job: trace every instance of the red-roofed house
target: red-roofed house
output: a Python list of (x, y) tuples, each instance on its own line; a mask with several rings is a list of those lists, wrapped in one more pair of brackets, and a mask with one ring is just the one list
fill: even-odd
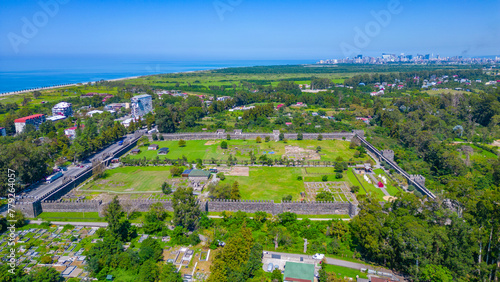
[[(77, 127), (75, 126), (64, 130), (65, 134), (68, 138), (73, 139), (76, 137), (76, 131)], [(84, 125), (81, 125), (80, 128), (84, 128)]]
[(26, 124), (30, 124), (34, 125), (37, 129), (39, 125), (46, 121), (45, 116), (44, 114), (36, 114), (34, 115), (33, 115), (17, 119), (16, 118), (14, 122), (15, 124), (16, 133), (21, 133), (23, 132), (26, 125)]
[(277, 105), (276, 109), (278, 110), (286, 105), (282, 104), (278, 104), (280, 105)]
[(288, 123), (284, 123), (288, 126), (292, 125), (292, 123), (290, 122), (286, 122)]

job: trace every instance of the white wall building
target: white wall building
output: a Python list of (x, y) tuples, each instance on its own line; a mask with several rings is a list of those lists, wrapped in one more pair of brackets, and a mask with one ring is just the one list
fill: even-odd
[(52, 113), (54, 116), (58, 115), (62, 115), (67, 117), (73, 115), (72, 104), (70, 103), (65, 102), (61, 102), (57, 104), (52, 108)]

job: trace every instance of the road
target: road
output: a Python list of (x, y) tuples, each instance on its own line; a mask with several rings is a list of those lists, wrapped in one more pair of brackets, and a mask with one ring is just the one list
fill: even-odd
[[(362, 268), (366, 269), (370, 269), (386, 273), (391, 273), (394, 277), (398, 277), (402, 281), (404, 280), (403, 277), (398, 276), (390, 270), (384, 268), (366, 264), (347, 261), (339, 259), (325, 257), (327, 264), (345, 267), (359, 270)], [(300, 260), (301, 257), (305, 258), (312, 259), (312, 256), (303, 254), (284, 253), (282, 252), (269, 251), (263, 250), (271, 255), (274, 254), (294, 258)], [(318, 262), (319, 264), (319, 260), (315, 260)]]
[[(22, 193), (21, 196), (22, 197), (21, 201), (36, 199), (62, 185), (63, 177), (66, 176), (75, 176), (89, 169), (92, 165), (92, 161), (96, 159), (101, 158), (103, 154), (109, 153), (113, 153), (122, 147), (116, 142), (86, 159), (81, 162), (84, 167), (85, 168), (81, 168), (73, 165), (68, 167), (68, 170), (63, 172), (63, 176), (51, 183), (42, 182), (29, 188), (32, 191)], [(123, 140), (129, 140), (133, 139), (134, 135), (132, 134), (127, 134)]]
[[(335, 220), (334, 218), (308, 218), (312, 221), (324, 221)], [(222, 216), (212, 215), (207, 216), (210, 218), (220, 219), (224, 218)], [(350, 218), (340, 218), (341, 220), (346, 221), (350, 221)], [(297, 218), (297, 220), (303, 220), (303, 218)], [(253, 219), (253, 217), (248, 217), (251, 219)]]

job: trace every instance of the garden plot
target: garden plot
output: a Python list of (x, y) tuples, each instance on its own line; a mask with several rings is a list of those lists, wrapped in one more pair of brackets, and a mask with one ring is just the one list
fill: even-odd
[(219, 172), (223, 172), (225, 176), (249, 176), (249, 172), (250, 168), (248, 167), (217, 167), (217, 171)]
[(289, 158), (289, 159), (306, 160), (320, 160), (321, 158), (319, 154), (317, 153), (315, 149), (309, 147), (313, 147), (308, 145), (308, 148), (303, 148), (298, 146), (285, 146), (285, 154), (282, 156)]
[(251, 152), (254, 154), (260, 154), (260, 146), (258, 145), (229, 145), (227, 151), (229, 154), (238, 155), (238, 154), (241, 155), (249, 154)]
[(350, 190), (346, 182), (304, 182), (306, 197), (307, 201), (315, 201), (317, 192), (318, 193), (321, 191), (328, 191), (332, 193), (335, 201), (344, 202), (350, 202), (354, 204), (359, 204), (354, 194)]

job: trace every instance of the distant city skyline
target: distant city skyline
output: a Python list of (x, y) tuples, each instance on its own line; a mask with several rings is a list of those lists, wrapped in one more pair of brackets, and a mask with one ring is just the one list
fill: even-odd
[(0, 55), (9, 57), (51, 55), (149, 55), (175, 59), (301, 59), (342, 58), (349, 53), (358, 53), (368, 56), (378, 56), (382, 53), (428, 54), (471, 57), (500, 55), (500, 2), (491, 0), (481, 1), (411, 1), (407, 0), (367, 1), (349, 1), (335, 2), (324, 0), (311, 1), (297, 0), (285, 1), (244, 0), (186, 1), (120, 1), (116, 0), (98, 1), (43, 0), (39, 1), (17, 0), (4, 0), (0, 12)]

